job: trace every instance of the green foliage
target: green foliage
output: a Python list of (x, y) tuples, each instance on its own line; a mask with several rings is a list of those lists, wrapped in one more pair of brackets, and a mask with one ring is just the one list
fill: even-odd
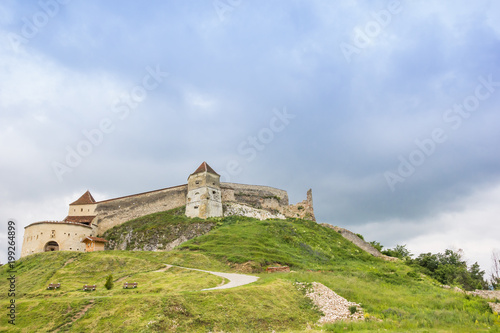
[(106, 279), (105, 285), (104, 285), (107, 290), (109, 290), (113, 288), (114, 282), (113, 284), (113, 279), (112, 275), (109, 275)]
[[(322, 330), (331, 331), (445, 332), (500, 331), (500, 317), (492, 313), (486, 300), (440, 288), (432, 279), (420, 273), (424, 271), (430, 275), (444, 270), (442, 265), (459, 266), (463, 260), (452, 253), (441, 255), (428, 254), (401, 262), (386, 262), (365, 253), (331, 229), (322, 227), (314, 222), (296, 219), (263, 221), (237, 216), (212, 220), (219, 225), (206, 234), (186, 242), (177, 250), (165, 252), (129, 251), (107, 251), (87, 253), (67, 252), (52, 252), (33, 255), (20, 259), (17, 263), (17, 282), (16, 304), (19, 315), (16, 327), (8, 328), (13, 332), (116, 332), (222, 332), (303, 332), (311, 325), (313, 332)], [(366, 320), (362, 322), (341, 322), (319, 326), (314, 326), (321, 315), (304, 294), (313, 282), (320, 282), (351, 302), (362, 304)], [(207, 270), (229, 272), (238, 267), (251, 267), (258, 270), (267, 265), (277, 263), (292, 267), (291, 273), (259, 274), (260, 280), (250, 285), (232, 289), (202, 291), (221, 284), (223, 278), (204, 272), (173, 267), (165, 271), (165, 264), (170, 264)], [(160, 228), (165, 224), (180, 226), (196, 223), (203, 220), (183, 218), (181, 211), (149, 217)], [(138, 282), (140, 288), (127, 290), (120, 288), (106, 289), (104, 281), (111, 278), (108, 272), (113, 272), (116, 281)], [(8, 290), (7, 267), (0, 267), (0, 290)], [(473, 280), (482, 276), (478, 265), (466, 268)], [(98, 289), (90, 294), (80, 291), (83, 284), (96, 284)], [(61, 283), (61, 289), (46, 291), (48, 282)], [(137, 227), (148, 229), (147, 220), (139, 220)], [(8, 300), (0, 297), (0, 307), (6, 308)], [(304, 288), (295, 288), (299, 283)], [(359, 311), (354, 307), (349, 311)]]
[(357, 233), (356, 234), (360, 239), (364, 240), (364, 238), (361, 234)]
[(379, 251), (381, 252), (383, 248), (383, 247), (380, 243), (376, 241), (373, 241), (368, 243), (372, 244), (371, 245)]
[(406, 247), (406, 245), (396, 245), (395, 249), (390, 249), (382, 251), (382, 253), (388, 256), (395, 257), (401, 259), (408, 259), (412, 257), (414, 255), (410, 253), (410, 252)]
[(224, 218), (223, 224), (209, 233), (183, 243), (179, 248), (194, 251), (201, 251), (206, 254), (233, 264), (242, 264), (250, 261), (258, 264), (262, 268), (271, 264), (287, 265), (294, 269), (331, 270), (344, 265), (349, 261), (364, 263), (379, 261), (376, 258), (361, 250), (332, 229), (323, 227), (315, 222), (297, 219), (279, 220), (269, 220), (261, 221), (256, 219), (237, 216)]
[(450, 285), (458, 285), (467, 290), (484, 289), (487, 287), (487, 283), (484, 279), (484, 271), (481, 271), (477, 262), (468, 267), (466, 261), (462, 259), (461, 253), (447, 249), (444, 254), (440, 253), (435, 254), (429, 253), (423, 253), (413, 260), (406, 261), (411, 265), (416, 265), (420, 267), (424, 273), (434, 278), (443, 284)]
[(351, 315), (357, 312), (357, 306), (353, 305), (354, 306), (350, 306), (349, 309)]

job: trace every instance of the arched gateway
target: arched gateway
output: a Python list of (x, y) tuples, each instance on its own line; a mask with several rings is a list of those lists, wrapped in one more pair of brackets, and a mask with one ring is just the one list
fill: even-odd
[(53, 241), (49, 241), (45, 246), (44, 249), (45, 252), (56, 251), (60, 250), (59, 249), (59, 244), (57, 242)]

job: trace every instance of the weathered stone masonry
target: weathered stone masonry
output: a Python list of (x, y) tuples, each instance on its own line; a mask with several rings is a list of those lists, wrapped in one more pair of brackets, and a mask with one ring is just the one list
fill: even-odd
[(311, 189), (307, 193), (307, 199), (295, 205), (289, 205), (288, 195), (286, 191), (266, 186), (229, 183), (220, 183), (220, 176), (204, 161), (194, 173), (188, 177), (188, 184), (117, 198), (96, 202), (88, 190), (79, 199), (70, 204), (67, 217), (61, 221), (45, 221), (32, 223), (26, 227), (23, 241), (22, 256), (45, 251), (60, 250), (85, 251), (85, 244), (81, 242), (87, 237), (103, 235), (105, 231), (132, 219), (146, 215), (185, 206), (187, 216), (204, 218), (216, 216), (224, 216), (224, 209), (228, 210), (229, 215), (236, 213), (263, 219), (293, 217), (315, 220)]

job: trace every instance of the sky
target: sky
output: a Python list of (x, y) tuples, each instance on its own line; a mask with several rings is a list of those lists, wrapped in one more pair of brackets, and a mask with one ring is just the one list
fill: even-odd
[(7, 221), (16, 221), (19, 256), (24, 227), (36, 221), (64, 219), (69, 205), (88, 189), (99, 200), (179, 185), (205, 160), (222, 176), (222, 181), (273, 186), (288, 191), (291, 204), (304, 200), (308, 189), (312, 188), (317, 221), (344, 227), (391, 248), (402, 243), (414, 254), (462, 249), (470, 264), (477, 261), (486, 272), (491, 268), (491, 252), (500, 249), (500, 24), (500, 1), (366, 1), (278, 0), (130, 1), (58, 0), (22, 1), (0, 1), (0, 221), (1, 263), (6, 261)]

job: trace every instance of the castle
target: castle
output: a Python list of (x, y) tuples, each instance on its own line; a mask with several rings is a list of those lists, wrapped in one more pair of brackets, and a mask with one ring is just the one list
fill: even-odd
[(232, 183), (220, 183), (220, 176), (204, 161), (188, 178), (187, 184), (96, 202), (90, 192), (86, 192), (78, 199), (70, 204), (67, 217), (61, 221), (44, 221), (32, 223), (25, 228), (21, 257), (36, 253), (61, 250), (68, 251), (91, 251), (104, 249), (105, 239), (98, 237), (108, 230), (129, 220), (150, 214), (185, 206), (185, 214), (189, 217), (205, 218), (238, 215), (254, 217), (259, 219), (296, 217), (315, 221), (311, 189), (307, 193), (307, 199), (294, 205), (289, 204), (288, 195), (286, 191), (266, 186), (236, 184)]

